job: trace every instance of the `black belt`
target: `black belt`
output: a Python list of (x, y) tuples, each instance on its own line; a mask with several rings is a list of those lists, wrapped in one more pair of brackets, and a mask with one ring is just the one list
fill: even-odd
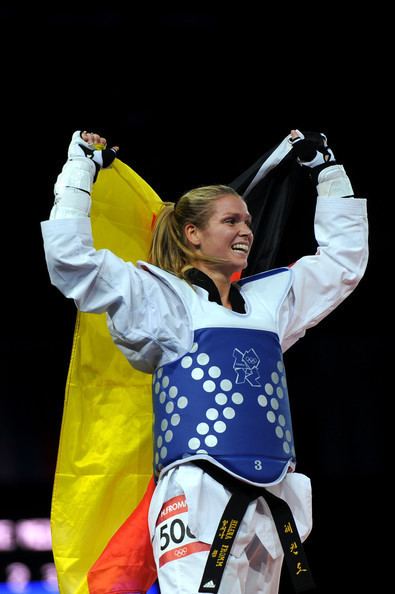
[(241, 522), (249, 503), (260, 496), (263, 496), (270, 509), (278, 533), (293, 586), (296, 592), (302, 592), (313, 589), (315, 585), (292, 513), (287, 503), (282, 499), (272, 494), (263, 487), (256, 487), (235, 478), (209, 462), (201, 460), (193, 462), (232, 493), (229, 501), (221, 518), (218, 528), (211, 546), (201, 582), (198, 592), (213, 594), (218, 592), (225, 566)]

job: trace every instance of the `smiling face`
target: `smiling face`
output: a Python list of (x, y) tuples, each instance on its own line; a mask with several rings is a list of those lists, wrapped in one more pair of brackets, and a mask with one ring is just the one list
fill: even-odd
[[(251, 228), (251, 216), (244, 200), (238, 196), (230, 194), (224, 194), (215, 200), (210, 218), (203, 228), (190, 224), (185, 227), (185, 234), (192, 247), (198, 252), (207, 256), (218, 258), (225, 261), (220, 263), (210, 264), (210, 267), (220, 271), (229, 276), (236, 272), (246, 268), (249, 254), (253, 239), (253, 234)], [(198, 262), (196, 266), (201, 267)]]

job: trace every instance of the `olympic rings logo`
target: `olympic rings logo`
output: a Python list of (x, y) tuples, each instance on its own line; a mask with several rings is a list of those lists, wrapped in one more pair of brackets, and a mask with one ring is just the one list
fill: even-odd
[(187, 548), (185, 547), (181, 548), (179, 548), (175, 550), (174, 554), (178, 557), (181, 557), (186, 555), (187, 553)]

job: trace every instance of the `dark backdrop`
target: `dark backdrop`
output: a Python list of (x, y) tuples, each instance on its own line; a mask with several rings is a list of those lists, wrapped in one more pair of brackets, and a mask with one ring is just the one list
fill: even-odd
[[(172, 200), (188, 188), (201, 184), (229, 182), (294, 128), (325, 131), (337, 157), (345, 165), (358, 196), (367, 197), (371, 226), (371, 256), (367, 272), (355, 293), (286, 355), (300, 471), (312, 476), (315, 527), (306, 547), (321, 592), (379, 591), (378, 582), (384, 579), (379, 542), (387, 522), (385, 472), (388, 466), (389, 368), (383, 341), (390, 335), (392, 298), (388, 295), (389, 248), (392, 200), (391, 178), (389, 89), (387, 81), (387, 15), (362, 8), (350, 18), (334, 5), (321, 7), (319, 17), (315, 5), (291, 9), (248, 6), (217, 11), (211, 8), (104, 8), (82, 3), (54, 9), (1, 8), (2, 154), (2, 286), (0, 438), (0, 517), (48, 516), (63, 402), (63, 395), (75, 317), (75, 307), (50, 286), (44, 262), (39, 222), (47, 217), (53, 200), (52, 187), (65, 158), (69, 138), (75, 129), (98, 130), (121, 149), (120, 158), (134, 168), (166, 200)], [(309, 214), (296, 209), (287, 228), (285, 252), (290, 257), (300, 249), (310, 224)]]

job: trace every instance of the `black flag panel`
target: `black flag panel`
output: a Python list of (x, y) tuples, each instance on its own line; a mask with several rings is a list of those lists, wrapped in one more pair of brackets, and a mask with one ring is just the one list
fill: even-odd
[[(287, 136), (282, 142), (262, 155), (254, 164), (229, 184), (245, 198), (252, 217), (252, 227), (254, 234), (254, 240), (250, 254), (248, 267), (242, 273), (243, 277), (252, 275), (273, 268), (290, 264), (291, 262), (282, 260), (288, 256), (294, 259), (300, 256), (300, 246), (297, 245), (298, 237), (304, 237), (311, 232), (311, 226), (314, 207), (315, 190), (306, 170), (299, 165), (293, 157), (292, 149)], [(289, 239), (293, 239), (294, 243), (292, 250), (284, 249), (285, 237), (287, 229), (291, 223), (293, 218), (299, 234), (291, 233)], [(297, 206), (305, 211), (300, 222), (295, 214), (295, 210)], [(305, 213), (306, 203), (310, 213)]]

